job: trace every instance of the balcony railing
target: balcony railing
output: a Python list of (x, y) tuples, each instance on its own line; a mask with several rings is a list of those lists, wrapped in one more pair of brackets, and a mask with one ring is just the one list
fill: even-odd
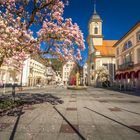
[(129, 69), (134, 67), (134, 62), (129, 62), (122, 64), (118, 66), (118, 70), (123, 70), (121, 71)]

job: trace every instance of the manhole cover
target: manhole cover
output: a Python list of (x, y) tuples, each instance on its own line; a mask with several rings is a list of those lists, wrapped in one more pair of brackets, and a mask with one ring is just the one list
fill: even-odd
[[(66, 124), (62, 124), (60, 129), (60, 133), (75, 133), (75, 132), (70, 125)], [(74, 124), (71, 125), (76, 129), (79, 130), (79, 126)]]
[(122, 110), (121, 109), (116, 107), (112, 108), (109, 108), (110, 112), (111, 111), (117, 112)]
[(0, 123), (0, 131), (1, 131), (6, 128), (10, 126), (10, 124), (8, 123)]
[(68, 108), (65, 110), (70, 111), (77, 111), (77, 108)]

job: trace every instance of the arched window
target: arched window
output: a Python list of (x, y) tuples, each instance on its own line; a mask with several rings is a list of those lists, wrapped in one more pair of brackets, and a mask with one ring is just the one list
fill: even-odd
[(98, 34), (98, 28), (96, 26), (94, 29), (94, 34)]
[(128, 48), (132, 47), (132, 43), (133, 42), (129, 41), (128, 42), (127, 48)]

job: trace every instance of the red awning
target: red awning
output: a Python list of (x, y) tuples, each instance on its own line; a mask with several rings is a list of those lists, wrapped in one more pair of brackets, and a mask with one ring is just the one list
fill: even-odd
[(123, 75), (123, 79), (130, 78), (130, 73), (129, 72), (125, 72)]
[(130, 74), (130, 79), (135, 78), (136, 78), (136, 72), (135, 71), (131, 71)]
[(119, 74), (116, 74), (115, 76), (115, 80), (119, 79), (119, 76), (118, 78)]
[(120, 73), (118, 76), (118, 78), (119, 80), (123, 78), (123, 73)]
[(140, 70), (138, 70), (135, 75), (135, 78), (139, 78)]

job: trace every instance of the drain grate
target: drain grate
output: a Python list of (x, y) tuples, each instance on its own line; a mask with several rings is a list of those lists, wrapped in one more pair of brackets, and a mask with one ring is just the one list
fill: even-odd
[(0, 131), (1, 131), (6, 128), (10, 126), (10, 123), (0, 123)]
[(116, 107), (112, 108), (109, 108), (110, 111), (118, 112), (122, 110), (121, 109)]
[(68, 108), (65, 110), (70, 111), (77, 111), (77, 108)]
[(129, 126), (132, 128), (140, 132), (140, 125), (131, 125), (133, 126)]
[[(75, 132), (70, 125), (66, 124), (62, 124), (59, 132), (62, 133), (75, 133)], [(79, 126), (74, 124), (71, 125), (75, 128), (77, 129), (75, 130), (79, 130)]]

